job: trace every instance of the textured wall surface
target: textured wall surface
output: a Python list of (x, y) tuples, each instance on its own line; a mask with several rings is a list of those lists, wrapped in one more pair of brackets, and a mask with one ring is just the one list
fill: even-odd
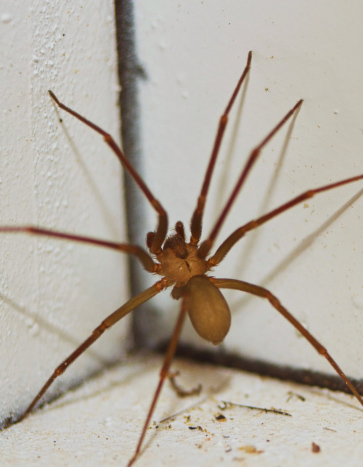
[[(29, 2), (2, 1), (0, 16), (1, 65), (0, 70), (1, 107), (0, 120), (0, 225), (20, 225), (29, 224), (106, 239), (125, 241), (124, 217), (122, 203), (121, 171), (117, 160), (99, 136), (63, 112), (57, 112), (47, 92), (50, 88), (63, 101), (118, 136), (119, 122), (117, 103), (119, 89), (117, 81), (113, 2), (67, 2), (61, 6), (58, 1), (35, 1)], [(1, 417), (25, 409), (52, 371), (100, 322), (126, 300), (128, 283), (124, 256), (106, 250), (62, 241), (11, 234), (0, 236), (0, 351), (1, 355), (0, 410)], [(119, 357), (122, 351), (121, 336), (127, 328), (121, 327), (107, 337), (69, 370), (61, 380), (61, 385), (69, 385), (102, 365)]]

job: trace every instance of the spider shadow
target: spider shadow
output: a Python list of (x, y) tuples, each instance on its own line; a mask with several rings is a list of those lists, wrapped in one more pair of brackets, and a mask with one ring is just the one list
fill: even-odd
[[(268, 212), (270, 202), (277, 187), (278, 181), (280, 177), (281, 168), (285, 159), (293, 131), (295, 126), (296, 120), (301, 109), (301, 106), (294, 114), (292, 119), (289, 124), (277, 162), (277, 169), (272, 172), (272, 176), (268, 185), (265, 191), (265, 194), (259, 207), (258, 217), (264, 213)], [(248, 264), (252, 262), (257, 243), (262, 231), (258, 228), (253, 235), (248, 236), (245, 239), (243, 259), (238, 269), (238, 273), (239, 277), (244, 277), (244, 272)]]
[[(96, 370), (93, 374), (89, 375), (85, 380), (78, 382), (71, 387), (66, 387), (64, 391), (60, 392), (59, 396), (42, 402), (39, 407), (41, 408), (50, 403), (53, 403), (46, 410), (56, 410), (60, 409), (102, 396), (102, 399), (107, 399), (106, 395), (111, 393), (114, 389), (122, 387), (133, 387), (139, 377), (144, 376), (146, 372), (155, 372), (160, 366), (159, 361), (152, 363), (148, 362), (147, 371), (143, 365), (132, 368), (128, 360), (127, 372), (119, 371), (120, 366), (122, 370), (123, 364), (119, 362), (113, 362), (100, 370)], [(115, 375), (112, 374), (109, 378), (104, 378), (104, 375), (114, 370)], [(130, 354), (128, 357), (132, 361), (132, 357)], [(137, 355), (140, 357), (140, 353)]]
[[(33, 332), (35, 335), (38, 332), (35, 326), (39, 326), (41, 330), (45, 330), (50, 334), (58, 336), (62, 342), (70, 343), (72, 347), (76, 347), (80, 344), (80, 340), (74, 336), (66, 332), (42, 317), (39, 313), (32, 312), (23, 306), (17, 303), (0, 292), (0, 300), (21, 315), (30, 320), (30, 328), (34, 327)], [(110, 363), (99, 354), (98, 352), (91, 348), (88, 352), (88, 355), (92, 356), (93, 358), (103, 365), (106, 365)]]
[[(274, 280), (291, 265), (295, 261), (314, 243), (316, 239), (330, 227), (347, 209), (363, 195), (363, 188), (354, 195), (329, 217), (330, 218), (326, 221), (312, 233), (300, 241), (299, 245), (295, 248), (282, 259), (277, 266), (273, 269), (259, 281), (259, 285), (265, 287)], [(231, 307), (237, 310), (244, 306), (246, 306), (253, 297), (250, 295), (246, 295), (240, 299), (237, 299), (232, 302)]]
[[(116, 239), (120, 235), (115, 225), (114, 217), (107, 205), (96, 183), (91, 171), (89, 170), (81, 153), (69, 132), (62, 118), (60, 117), (59, 110), (55, 103), (52, 101), (53, 106), (56, 114), (64, 135), (68, 143), (75, 160), (80, 166), (82, 170), (81, 171), (97, 203), (100, 207), (100, 212), (104, 221)], [(120, 179), (122, 176), (120, 171), (120, 173)], [(109, 156), (113, 157), (111, 153)]]
[[(240, 129), (242, 120), (243, 112), (245, 105), (246, 97), (250, 80), (250, 73), (248, 73), (244, 82), (238, 105), (235, 118), (229, 139), (228, 146), (224, 160), (225, 164), (219, 171), (219, 175), (217, 183), (216, 192), (221, 193), (225, 192), (225, 187), (229, 186), (231, 174), (231, 165), (236, 149), (237, 139)], [(225, 204), (223, 197), (218, 197), (213, 207), (214, 211), (220, 212), (223, 208)]]

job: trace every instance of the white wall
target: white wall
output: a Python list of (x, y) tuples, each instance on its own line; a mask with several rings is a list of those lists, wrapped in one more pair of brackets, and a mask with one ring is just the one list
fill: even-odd
[[(119, 131), (117, 69), (113, 2), (92, 2), (20, 1), (6, 0), (1, 4), (0, 21), (1, 66), (0, 71), (1, 117), (0, 128), (0, 225), (31, 224), (95, 237), (125, 241), (124, 214), (122, 204), (121, 170), (118, 162), (99, 136), (63, 112), (57, 112), (46, 90), (52, 89), (60, 99), (117, 136)], [(0, 235), (0, 374), (0, 417), (24, 410), (53, 370), (102, 320), (126, 300), (128, 281), (125, 269), (125, 257), (103, 249), (20, 235)], [(106, 362), (118, 359), (124, 349), (120, 338), (127, 332), (126, 324), (103, 337), (102, 341), (68, 371), (61, 380), (61, 385), (70, 385)]]
[[(282, 151), (288, 128), (284, 128), (264, 151), (218, 238), (219, 243), (233, 230), (306, 190), (363, 173), (363, 101), (362, 2), (332, 2), (325, 0), (299, 2), (283, 1), (196, 1), (173, 2), (160, 0), (155, 2), (139, 1), (135, 3), (138, 55), (148, 77), (141, 85), (142, 123), (142, 141), (145, 161), (144, 174), (151, 188), (170, 213), (171, 226), (179, 219), (188, 225), (201, 185), (219, 118), (244, 67), (248, 51), (254, 51), (245, 102), (236, 125), (236, 117), (231, 119), (230, 130), (217, 166), (207, 210), (205, 232), (209, 231), (245, 160), (247, 154), (300, 98), (306, 100), (298, 116), (285, 156)], [(318, 196), (247, 236), (215, 272), (215, 276), (238, 278), (259, 284), (271, 289), (288, 309), (326, 346), (348, 374), (359, 377), (363, 375), (363, 361), (360, 354), (363, 338), (363, 293), (362, 182)], [(330, 367), (270, 305), (235, 292), (227, 295), (233, 312), (232, 328), (225, 342), (226, 350), (278, 363), (333, 372)], [(166, 312), (155, 326), (163, 336), (173, 320), (177, 306), (166, 293), (154, 307)], [(149, 218), (145, 220), (145, 232), (155, 227), (154, 210), (149, 209)], [(183, 338), (188, 341), (198, 341), (189, 328)]]

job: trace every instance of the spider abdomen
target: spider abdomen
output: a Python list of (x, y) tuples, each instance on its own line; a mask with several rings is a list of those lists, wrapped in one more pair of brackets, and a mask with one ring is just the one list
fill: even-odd
[(231, 317), (229, 307), (224, 297), (220, 291), (210, 280), (207, 276), (197, 275), (190, 279), (186, 287), (186, 304), (188, 313), (194, 328), (199, 336), (216, 345), (223, 341), (229, 330), (231, 322)]

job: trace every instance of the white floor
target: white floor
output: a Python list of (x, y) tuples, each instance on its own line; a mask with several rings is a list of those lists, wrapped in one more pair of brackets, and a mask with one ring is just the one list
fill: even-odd
[[(182, 371), (177, 382), (187, 388), (202, 383), (203, 389), (201, 395), (180, 399), (167, 381), (157, 407), (142, 453), (134, 466), (175, 466), (196, 465), (201, 466), (222, 465), (245, 466), (363, 466), (363, 411), (353, 397), (345, 394), (283, 382), (242, 372), (177, 360), (172, 368)], [(37, 411), (21, 423), (0, 432), (0, 466), (125, 466), (133, 453), (155, 385), (162, 360), (157, 355), (131, 357), (127, 362), (93, 379), (41, 410)], [(232, 405), (225, 409), (220, 408), (223, 401), (284, 410), (292, 415), (286, 416)], [(162, 424), (161, 419), (180, 412), (180, 414)], [(320, 447), (320, 452), (313, 452), (312, 442)], [(225, 417), (218, 421), (220, 415)]]

